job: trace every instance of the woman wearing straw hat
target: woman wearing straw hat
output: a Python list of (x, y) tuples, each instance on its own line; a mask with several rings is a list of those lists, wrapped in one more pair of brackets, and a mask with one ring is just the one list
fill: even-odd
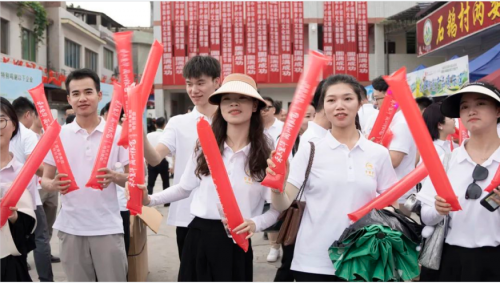
[[(467, 85), (460, 90), (443, 101), (441, 107), (441, 112), (448, 117), (461, 119), (470, 136), (460, 147), (454, 150), (449, 161), (447, 174), (453, 189), (459, 200), (462, 210), (451, 212), (451, 207), (444, 199), (437, 195), (432, 182), (426, 181), (418, 196), (422, 201), (421, 218), (426, 225), (437, 225), (447, 214), (451, 218), (444, 245), (437, 281), (500, 281), (500, 270), (497, 265), (500, 254), (500, 215), (498, 210), (491, 212), (481, 205), (481, 200), (489, 194), (483, 190), (491, 183), (500, 163), (500, 140), (496, 130), (500, 115), (500, 91), (490, 84), (475, 82)], [(500, 204), (500, 192), (497, 187), (491, 204)]]
[[(265, 136), (260, 111), (266, 104), (257, 91), (256, 85), (253, 79), (243, 74), (232, 74), (226, 77), (221, 87), (209, 97), (209, 103), (220, 106), (213, 117), (212, 126), (238, 204), (245, 221), (233, 232), (249, 232), (249, 237), (275, 223), (279, 213), (273, 209), (262, 214), (264, 204), (269, 188), (262, 186), (260, 182), (265, 177), (266, 161), (271, 152), (272, 141)], [(144, 205), (155, 206), (183, 199), (194, 193), (190, 212), (196, 217), (190, 224), (185, 246), (181, 259), (179, 281), (253, 281), (253, 255), (251, 245), (246, 253), (227, 236), (219, 210), (220, 202), (205, 158), (198, 145), (192, 158), (189, 162), (179, 184), (161, 192), (148, 196), (144, 189)]]

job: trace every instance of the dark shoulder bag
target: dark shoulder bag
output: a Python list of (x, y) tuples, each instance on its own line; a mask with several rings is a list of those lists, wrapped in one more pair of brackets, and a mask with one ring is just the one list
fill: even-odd
[(308, 165), (305, 174), (305, 178), (303, 183), (295, 199), (287, 210), (283, 211), (280, 215), (278, 219), (284, 222), (283, 223), (279, 231), (276, 243), (279, 244), (283, 244), (287, 246), (294, 244), (297, 236), (300, 225), (301, 220), (306, 206), (306, 202), (301, 200), (303, 195), (304, 189), (308, 179), (311, 169), (314, 157), (315, 151), (315, 146), (313, 142), (309, 142), (311, 146), (311, 150)]

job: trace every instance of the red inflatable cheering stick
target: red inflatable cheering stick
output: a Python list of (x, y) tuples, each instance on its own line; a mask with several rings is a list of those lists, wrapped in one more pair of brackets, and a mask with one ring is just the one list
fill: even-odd
[(284, 180), (286, 172), (286, 163), (296, 139), (308, 105), (310, 104), (313, 94), (318, 83), (317, 80), (320, 72), (324, 66), (330, 59), (318, 52), (314, 51), (310, 51), (309, 56), (309, 63), (307, 68), (301, 76), (297, 86), (287, 119), (284, 126), (277, 145), (276, 151), (272, 157), (273, 162), (276, 166), (274, 169), (276, 175), (267, 175), (262, 182), (262, 185), (283, 191)]
[(127, 207), (130, 211), (132, 215), (142, 214), (142, 207), (143, 193), (142, 189), (138, 188), (137, 184), (145, 184), (144, 167), (143, 140), (143, 128), (142, 117), (144, 108), (142, 108), (142, 98), (139, 92), (139, 87), (132, 85), (129, 89), (129, 115), (127, 119), (129, 122), (128, 137), (129, 135), (129, 178), (128, 176), (130, 198), (127, 204)]
[(9, 207), (15, 207), (30, 182), (50, 149), (54, 143), (59, 137), (61, 126), (54, 119), (39, 141), (18, 175), (5, 195), (0, 202), (0, 227), (3, 227), (12, 213)]
[(249, 244), (247, 239), (248, 233), (237, 234), (232, 231), (244, 222), (244, 220), (239, 208), (226, 171), (221, 154), (211, 127), (207, 121), (201, 118), (197, 124), (197, 130), (203, 153), (207, 161), (208, 166), (215, 186), (221, 203), (223, 211), (226, 216), (232, 237), (237, 244), (246, 252), (248, 251)]
[(381, 143), (384, 147), (389, 148), (390, 145), (392, 141), (393, 137), (394, 136), (392, 130), (391, 132), (390, 128), (387, 128), (387, 130), (382, 139)]
[[(66, 193), (79, 189), (71, 169), (61, 141), (58, 136), (52, 146), (51, 151), (55, 161), (57, 169), (60, 174), (66, 174), (69, 176), (60, 179), (62, 180), (71, 180), (70, 187)], [(29, 90), (31, 96), (37, 109), (38, 114), (45, 132), (48, 128), (54, 120), (48, 104), (46, 96), (44, 90), (43, 84), (39, 84), (38, 86), (34, 88)]]
[(460, 118), (459, 120), (458, 118), (459, 122), (459, 145), (462, 145), (463, 141), (468, 138), (469, 138), (468, 131), (463, 124)]
[[(128, 96), (127, 89), (134, 81), (133, 65), (132, 52), (132, 46), (131, 42), (133, 34), (132, 30), (125, 32), (119, 32), (114, 34), (114, 39), (116, 43), (118, 62), (120, 74), (121, 85), (123, 89), (124, 103), (124, 110), (125, 114), (129, 115), (129, 101)], [(127, 149), (129, 145), (128, 128), (128, 119), (122, 123), (122, 130), (120, 138), (117, 144)]]
[(388, 84), (404, 115), (423, 161), (429, 173), (429, 176), (435, 188), (438, 195), (446, 200), (451, 206), (454, 212), (462, 209), (452, 188), (441, 161), (438, 155), (419, 109), (413, 97), (406, 78), (406, 68), (404, 67), (389, 76), (384, 76), (384, 79)]
[(141, 78), (140, 85), (143, 98), (143, 104), (142, 108), (144, 109), (146, 106), (154, 80), (163, 52), (163, 45), (156, 40), (152, 45), (144, 70), (144, 72)]
[(97, 175), (104, 175), (106, 172), (98, 172), (99, 169), (108, 167), (109, 156), (111, 152), (116, 131), (123, 105), (123, 90), (119, 84), (115, 82), (114, 85), (114, 94), (112, 98), (102, 139), (101, 140), (98, 152), (91, 175), (86, 185), (88, 187), (102, 190), (103, 188), (102, 184), (98, 183)]
[(364, 216), (373, 209), (382, 209), (392, 204), (396, 201), (425, 178), (428, 174), (427, 169), (422, 162), (420, 165), (394, 185), (385, 191), (380, 195), (361, 208), (354, 212), (347, 215), (352, 221), (356, 221)]
[(375, 143), (383, 143), (384, 136), (389, 129), (389, 127), (397, 110), (397, 104), (392, 94), (391, 90), (389, 90), (381, 106), (379, 113), (372, 129), (368, 138), (370, 141), (373, 137)]

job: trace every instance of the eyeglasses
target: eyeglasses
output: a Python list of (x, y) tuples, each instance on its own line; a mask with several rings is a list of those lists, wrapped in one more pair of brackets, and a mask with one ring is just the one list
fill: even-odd
[(266, 112), (270, 110), (270, 109), (274, 107), (275, 106), (267, 106), (263, 108), (262, 107), (262, 111)]
[(486, 168), (478, 164), (477, 164), (472, 174), (473, 179), (473, 183), (470, 184), (467, 188), (465, 198), (474, 200), (479, 198), (482, 194), (483, 190), (480, 186), (476, 184), (477, 181), (481, 181), (485, 180), (488, 176), (489, 172)]
[(8, 120), (9, 121), (11, 120), (4, 118), (0, 118), (0, 129), (2, 129), (6, 128), (7, 124)]

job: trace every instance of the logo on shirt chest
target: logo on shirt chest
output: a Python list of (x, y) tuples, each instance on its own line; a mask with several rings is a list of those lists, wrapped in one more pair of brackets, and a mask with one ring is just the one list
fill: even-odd
[(369, 162), (368, 161), (365, 165), (365, 174), (370, 177), (375, 177), (375, 172), (373, 164), (372, 164)]
[(250, 177), (246, 176), (245, 175), (244, 180), (245, 183), (250, 185), (253, 184), (253, 179)]

